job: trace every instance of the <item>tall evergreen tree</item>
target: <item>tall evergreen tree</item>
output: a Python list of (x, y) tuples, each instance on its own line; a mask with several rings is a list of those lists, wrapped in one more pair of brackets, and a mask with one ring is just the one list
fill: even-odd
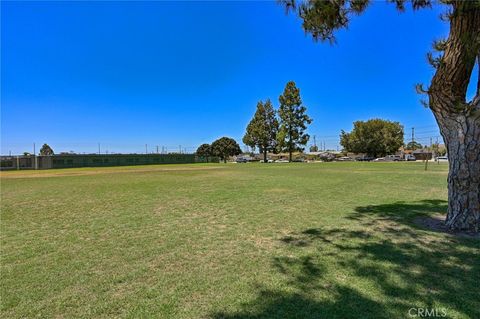
[(270, 100), (268, 99), (264, 104), (261, 100), (257, 104), (257, 108), (253, 118), (247, 126), (246, 133), (243, 139), (244, 144), (253, 147), (258, 147), (263, 154), (264, 162), (267, 162), (267, 152), (275, 150), (276, 144), (276, 139), (279, 125), (276, 117), (276, 113)]
[(302, 146), (306, 145), (309, 139), (309, 135), (305, 133), (308, 124), (312, 123), (312, 119), (306, 114), (306, 108), (302, 103), (300, 95), (300, 91), (296, 86), (295, 82), (289, 81), (286, 86), (283, 93), (279, 98), (280, 106), (278, 111), (280, 119), (280, 129), (277, 140), (281, 149), (287, 151), (289, 154), (289, 161), (292, 162), (292, 153), (295, 151), (304, 151)]
[(45, 145), (44, 143), (40, 150), (40, 155), (54, 155), (54, 151), (53, 150), (49, 145), (45, 143)]
[[(429, 8), (433, 5), (445, 5), (446, 13), (441, 18), (450, 23), (449, 38), (433, 42), (433, 48), (436, 53), (428, 53), (427, 57), (435, 72), (429, 87), (425, 90), (421, 85), (417, 85), (417, 92), (428, 95), (428, 101), (424, 104), (430, 108), (437, 121), (448, 151), (450, 167), (448, 179), (448, 209), (446, 223), (448, 230), (463, 230), (480, 231), (480, 80), (477, 80), (477, 88), (475, 96), (471, 100), (467, 100), (467, 89), (472, 79), (472, 74), (476, 61), (480, 62), (480, 0), (467, 1), (461, 0), (410, 0), (413, 9)], [(363, 13), (371, 1), (367, 0), (279, 0), (289, 9), (295, 10), (303, 22), (303, 29), (312, 35), (315, 40), (335, 42), (334, 34), (336, 30), (346, 28), (353, 17)], [(391, 0), (399, 11), (404, 11), (406, 0)]]

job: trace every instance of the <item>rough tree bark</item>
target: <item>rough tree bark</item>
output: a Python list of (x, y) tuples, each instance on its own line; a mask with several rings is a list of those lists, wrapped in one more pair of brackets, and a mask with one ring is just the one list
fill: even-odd
[(446, 222), (447, 227), (452, 231), (459, 230), (479, 231), (480, 219), (480, 122), (478, 117), (467, 116), (460, 114), (453, 117), (443, 117), (437, 116), (437, 120), (441, 129), (447, 148), (449, 159), (448, 194), (448, 210)]
[(447, 148), (449, 160), (448, 191), (448, 209), (446, 223), (449, 230), (453, 231), (464, 230), (476, 232), (480, 231), (480, 93), (480, 80), (477, 84), (477, 94), (471, 102), (466, 102), (466, 92), (475, 63), (476, 59), (480, 59), (480, 6), (478, 1), (456, 1), (452, 3), (453, 10), (450, 20), (450, 33), (445, 45), (443, 55), (436, 66), (437, 70), (428, 89), (429, 105), (436, 119)]

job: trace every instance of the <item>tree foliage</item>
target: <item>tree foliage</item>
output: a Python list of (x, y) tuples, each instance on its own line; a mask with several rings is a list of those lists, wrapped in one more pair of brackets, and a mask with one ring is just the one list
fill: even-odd
[(268, 150), (269, 151), (274, 151), (276, 147), (276, 141), (279, 124), (276, 117), (276, 113), (270, 100), (268, 100), (264, 103), (261, 101), (258, 102), (256, 112), (247, 127), (245, 136), (243, 138), (243, 143), (254, 148), (258, 147), (260, 151), (264, 154), (264, 160), (266, 160)]
[(403, 127), (400, 123), (379, 119), (372, 119), (367, 121), (358, 121), (354, 122), (354, 129), (349, 134), (342, 130), (340, 137), (340, 143), (346, 151), (356, 153), (364, 153), (374, 157), (383, 156), (396, 153), (403, 144), (404, 134)]
[(279, 96), (280, 108), (279, 106), (280, 128), (277, 136), (277, 140), (280, 150), (288, 152), (290, 162), (292, 159), (292, 153), (295, 151), (304, 151), (302, 146), (306, 145), (309, 139), (309, 135), (305, 133), (308, 124), (312, 123), (312, 119), (306, 114), (306, 108), (302, 103), (300, 95), (300, 91), (296, 86), (295, 82), (291, 81), (286, 84), (283, 94)]
[[(303, 1), (293, 0), (279, 0), (286, 8), (287, 12), (294, 11), (303, 21), (302, 27), (306, 32), (311, 34), (315, 40), (335, 42), (335, 31), (343, 28), (347, 28), (352, 17), (363, 13), (370, 3), (370, 0), (307, 0)], [(431, 6), (431, 0), (411, 0), (412, 8), (417, 9)], [(394, 3), (399, 11), (404, 11), (406, 0), (388, 0)]]
[(227, 137), (223, 137), (219, 139), (218, 139), (212, 143), (211, 147), (213, 156), (217, 156), (225, 162), (226, 162), (227, 158), (231, 156), (237, 155), (241, 153), (241, 150), (239, 145), (234, 139)]
[(54, 155), (54, 151), (53, 150), (49, 145), (45, 143), (45, 145), (44, 143), (40, 150), (40, 155), (45, 155), (43, 156), (50, 155)]
[(197, 148), (196, 153), (198, 156), (207, 157), (213, 156), (212, 155), (212, 149), (210, 144), (209, 144), (206, 143), (201, 145)]
[(410, 150), (414, 150), (421, 149), (424, 147), (421, 144), (415, 141), (413, 141), (409, 142), (406, 146), (405, 149)]

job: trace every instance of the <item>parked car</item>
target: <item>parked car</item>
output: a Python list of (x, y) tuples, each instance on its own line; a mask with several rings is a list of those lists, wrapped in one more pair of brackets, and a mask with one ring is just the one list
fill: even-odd
[(341, 157), (336, 160), (338, 161), (350, 161), (354, 160), (350, 157), (346, 156), (342, 157)]
[(371, 161), (375, 159), (374, 157), (366, 156), (360, 156), (362, 157), (358, 157), (357, 156), (356, 161)]
[(285, 159), (279, 159), (274, 162), (276, 163), (289, 163), (289, 161)]
[(398, 155), (388, 155), (384, 158), (386, 162), (387, 161), (400, 161), (402, 160), (400, 156)]
[(236, 163), (248, 163), (248, 160), (245, 158), (240, 157), (236, 159)]
[(275, 161), (271, 159), (267, 159), (266, 161), (262, 160), (258, 161), (261, 163), (272, 163)]
[(416, 157), (414, 155), (410, 154), (406, 154), (405, 156), (405, 160), (408, 161), (416, 161)]
[(443, 161), (445, 162), (446, 160), (448, 163), (448, 157), (446, 156), (440, 156), (435, 159), (440, 162)]
[(298, 159), (294, 159), (293, 162), (305, 162), (305, 159), (301, 158), (296, 158)]
[(383, 157), (379, 157), (381, 158), (377, 158), (372, 161), (376, 162), (384, 162), (385, 160), (385, 158)]
[(334, 160), (335, 159), (335, 155), (331, 153), (325, 153), (327, 152), (323, 153), (319, 155), (319, 159), (324, 162), (330, 162)]

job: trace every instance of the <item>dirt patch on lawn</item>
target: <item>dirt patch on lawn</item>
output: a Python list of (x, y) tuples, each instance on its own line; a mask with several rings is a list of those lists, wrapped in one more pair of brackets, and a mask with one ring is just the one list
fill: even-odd
[(103, 174), (128, 173), (163, 172), (186, 171), (215, 170), (225, 168), (222, 166), (215, 166), (207, 167), (203, 166), (195, 167), (190, 166), (186, 167), (156, 167), (148, 168), (143, 167), (139, 168), (126, 167), (122, 168), (117, 167), (103, 168), (87, 168), (59, 169), (54, 171), (44, 170), (34, 171), (30, 170), (26, 171), (2, 172), (0, 174), (1, 179), (19, 178), (37, 178), (48, 177), (71, 176), (82, 176)]
[(447, 230), (445, 223), (445, 215), (432, 215), (434, 216), (423, 217), (419, 217), (414, 220), (414, 223), (418, 226), (425, 228), (432, 231), (437, 232), (445, 233), (450, 235), (459, 237), (468, 238), (480, 239), (480, 233), (469, 232), (461, 231), (452, 232)]

